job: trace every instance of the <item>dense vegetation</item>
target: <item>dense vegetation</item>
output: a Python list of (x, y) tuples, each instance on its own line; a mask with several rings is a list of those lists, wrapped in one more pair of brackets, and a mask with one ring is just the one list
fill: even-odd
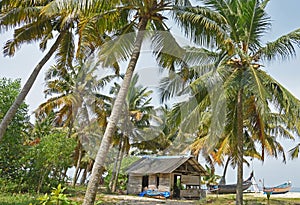
[[(71, 138), (66, 138), (67, 133), (62, 130), (56, 130), (48, 120), (42, 122), (36, 121), (35, 125), (32, 125), (29, 120), (27, 105), (24, 102), (20, 107), (8, 129), (3, 139), (0, 150), (0, 188), (1, 192), (10, 192), (14, 193), (25, 192), (32, 192), (49, 191), (52, 187), (64, 182), (68, 178), (62, 174), (72, 165), (72, 154), (75, 147), (75, 141)], [(5, 113), (13, 101), (20, 90), (20, 81), (18, 80), (13, 81), (4, 78), (0, 80), (1, 88), (1, 96), (5, 96), (1, 100), (0, 104), (2, 113)]]

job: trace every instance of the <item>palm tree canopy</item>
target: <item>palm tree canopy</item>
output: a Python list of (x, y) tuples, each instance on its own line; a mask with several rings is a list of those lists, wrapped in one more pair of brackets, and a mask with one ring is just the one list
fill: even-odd
[[(289, 131), (298, 131), (294, 123), (299, 124), (300, 110), (300, 101), (262, 70), (262, 62), (280, 59), (285, 60), (295, 55), (295, 47), (300, 45), (300, 34), (298, 29), (287, 34), (272, 42), (263, 43), (263, 37), (271, 26), (270, 18), (265, 11), (268, 1), (250, 0), (202, 0), (203, 6), (190, 9), (188, 26), (192, 32), (188, 34), (193, 37), (194, 43), (216, 52), (218, 57), (210, 63), (192, 60), (191, 56), (200, 59), (209, 54), (201, 49), (199, 53), (186, 54), (186, 64), (198, 62), (191, 66), (199, 69), (187, 69), (184, 65), (179, 74), (189, 78), (183, 78), (183, 82), (191, 82), (184, 93), (191, 93), (189, 100), (177, 106), (177, 116), (181, 117), (183, 122), (180, 127), (184, 136), (188, 131), (191, 137), (195, 137), (196, 133), (201, 124), (201, 112), (211, 111), (211, 118), (206, 146), (207, 153), (211, 153), (223, 137), (228, 137), (219, 149), (234, 159), (236, 158), (237, 174), (236, 204), (243, 205), (242, 185), (243, 181), (243, 157), (248, 150), (253, 154), (257, 154), (257, 150), (261, 150), (261, 157), (263, 161), (265, 152), (276, 157), (281, 152), (285, 158), (283, 147), (277, 140), (278, 136), (292, 137)], [(165, 79), (164, 84), (172, 88), (172, 94), (179, 86), (175, 83), (170, 83)], [(214, 23), (214, 31), (209, 30), (205, 27), (206, 22)], [(297, 155), (297, 147), (291, 151), (293, 155)], [(225, 152), (228, 145), (234, 152)], [(178, 19), (184, 19), (187, 15), (181, 14)], [(171, 96), (167, 93), (163, 92), (163, 96)], [(260, 149), (256, 148), (257, 143), (261, 145)], [(273, 112), (280, 115), (272, 115)]]
[[(293, 31), (283, 36), (272, 42), (263, 43), (263, 37), (269, 30), (271, 26), (271, 19), (265, 11), (266, 1), (262, 2), (255, 0), (239, 1), (223, 0), (219, 1), (215, 0), (203, 0), (203, 5), (193, 8), (189, 8), (189, 29), (194, 32), (195, 37), (194, 42), (202, 46), (212, 46), (213, 49), (207, 50), (203, 48), (187, 48), (183, 60), (189, 67), (187, 72), (184, 66), (178, 73), (179, 79), (182, 76), (187, 76), (186, 80), (180, 81), (190, 85), (185, 90), (174, 81), (166, 80), (163, 82), (162, 87), (167, 87), (163, 93), (163, 98), (168, 98), (171, 94), (180, 93), (192, 93), (193, 98), (197, 103), (189, 107), (189, 113), (193, 113), (192, 110), (197, 115), (196, 109), (201, 110), (205, 110), (210, 103), (213, 108), (212, 102), (216, 107), (219, 100), (220, 104), (226, 102), (229, 106), (231, 102), (233, 106), (226, 109), (235, 109), (236, 96), (239, 86), (243, 86), (247, 102), (246, 100), (245, 104), (253, 107), (246, 106), (244, 112), (247, 117), (256, 116), (256, 118), (252, 117), (251, 125), (260, 121), (261, 123), (255, 125), (257, 132), (266, 129), (271, 118), (276, 119), (277, 124), (284, 123), (289, 130), (297, 131), (296, 126), (291, 125), (290, 122), (297, 122), (299, 118), (299, 101), (287, 90), (276, 81), (272, 77), (262, 70), (264, 62), (279, 59), (286, 59), (295, 55), (295, 46), (299, 46), (300, 34), (298, 30)], [(213, 34), (211, 38), (215, 38), (214, 45), (210, 44), (203, 40), (206, 36), (197, 30), (200, 24), (204, 26), (208, 19), (212, 22), (214, 22), (215, 28), (221, 32)], [(281, 127), (277, 125), (274, 132), (279, 133), (291, 138), (287, 132), (280, 130)], [(181, 126), (195, 124), (191, 119), (185, 118)], [(275, 116), (272, 117), (268, 112), (274, 112), (282, 114), (280, 118)], [(213, 99), (213, 92), (220, 91), (219, 96)], [(229, 117), (234, 117), (235, 112), (231, 112)], [(222, 90), (215, 88), (222, 84)], [(182, 103), (177, 109), (182, 111)], [(179, 14), (179, 18), (183, 18), (186, 16)], [(196, 126), (188, 130), (197, 130)], [(205, 15), (208, 10), (210, 15)], [(220, 21), (215, 20), (219, 16)], [(206, 17), (205, 21), (202, 19)]]
[[(162, 84), (162, 98), (167, 99), (175, 94), (191, 94), (189, 100), (175, 106), (173, 120), (179, 127), (182, 133), (190, 133), (192, 137), (196, 130), (199, 137), (206, 134), (211, 141), (209, 144), (225, 146), (221, 150), (235, 142), (237, 121), (236, 116), (237, 91), (242, 87), (244, 94), (243, 122), (245, 136), (251, 136), (244, 139), (250, 139), (248, 148), (258, 142), (261, 144), (261, 155), (254, 150), (254, 154), (264, 160), (264, 151), (271, 155), (277, 157), (279, 153), (283, 154), (283, 158), (285, 162), (285, 156), (283, 148), (277, 140), (280, 135), (293, 140), (293, 132), (299, 133), (298, 122), (300, 111), (300, 102), (287, 90), (263, 70), (263, 63), (267, 61), (287, 59), (295, 55), (295, 47), (300, 45), (300, 34), (298, 29), (282, 36), (272, 42), (263, 43), (263, 36), (271, 29), (271, 19), (267, 14), (265, 10), (268, 1), (246, 0), (241, 1), (235, 0), (202, 0), (203, 5), (193, 8), (189, 8), (189, 14), (179, 14), (177, 18), (183, 19), (188, 17), (189, 21), (188, 25), (193, 32), (189, 34), (193, 37), (194, 43), (207, 48), (195, 48), (187, 47), (182, 58), (184, 63), (177, 73), (177, 78), (166, 78)], [(197, 25), (206, 22), (214, 23), (216, 32), (211, 32), (208, 38), (204, 30)], [(220, 144), (219, 139), (226, 140), (228, 136), (232, 140), (227, 140)], [(201, 142), (200, 147), (207, 143)]]

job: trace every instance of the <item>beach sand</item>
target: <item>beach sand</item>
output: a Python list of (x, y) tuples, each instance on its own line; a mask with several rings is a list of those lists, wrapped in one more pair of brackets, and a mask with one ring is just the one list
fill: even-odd
[[(271, 198), (289, 198), (300, 199), (300, 192), (287, 192), (289, 193), (281, 194), (275, 194), (271, 195)], [(264, 194), (261, 192), (259, 193), (249, 193), (249, 195), (256, 197), (266, 197), (266, 194)]]
[[(141, 197), (129, 195), (104, 195), (105, 198), (117, 199), (124, 202), (124, 201), (139, 202), (137, 203), (135, 204), (141, 204), (140, 202), (155, 202), (153, 201), (160, 202), (166, 202), (166, 200), (157, 199), (145, 197)], [(271, 195), (271, 199), (274, 198), (285, 198), (296, 199), (300, 199), (300, 192), (289, 192), (285, 194), (279, 194)], [(254, 198), (257, 197), (262, 198), (266, 198), (267, 196), (261, 192), (259, 193), (245, 193), (244, 196), (249, 196)], [(167, 201), (171, 203), (175, 204), (180, 202), (180, 204), (189, 204), (192, 202), (189, 200), (172, 200), (168, 199)], [(217, 195), (212, 195), (208, 194), (208, 196), (215, 196)], [(218, 195), (221, 196), (223, 195)]]

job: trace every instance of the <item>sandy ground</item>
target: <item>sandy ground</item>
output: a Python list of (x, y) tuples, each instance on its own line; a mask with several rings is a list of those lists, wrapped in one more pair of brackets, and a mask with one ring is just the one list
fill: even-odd
[[(118, 204), (120, 205), (125, 204), (136, 205), (145, 204), (158, 205), (162, 204), (166, 205), (170, 204), (171, 205), (186, 205), (191, 204), (191, 201), (187, 200), (169, 200), (171, 199), (163, 200), (145, 197), (141, 197), (128, 195), (105, 195), (105, 198), (118, 199), (119, 203)], [(294, 198), (300, 199), (300, 192), (290, 192), (285, 194), (281, 194), (271, 195), (271, 198), (291, 198), (296, 199)], [(245, 196), (262, 197), (266, 198), (266, 195), (261, 192), (262, 193), (245, 193)]]
[[(289, 192), (285, 194), (275, 194), (271, 195), (271, 198), (295, 198), (300, 199), (300, 192)], [(248, 195), (253, 195), (255, 197), (266, 197), (266, 194), (263, 194), (262, 192), (260, 193), (251, 193)]]
[[(156, 205), (163, 204), (169, 204), (180, 205), (191, 204), (191, 201), (189, 200), (172, 200), (168, 199), (166, 200), (150, 198), (146, 197), (142, 197), (127, 195), (105, 195), (105, 198), (117, 199), (120, 200), (120, 204), (125, 203), (123, 204), (128, 204), (128, 202), (130, 202), (129, 204), (133, 204), (137, 205), (142, 204), (152, 204)], [(289, 192), (285, 194), (275, 194), (271, 195), (271, 198), (291, 198), (295, 199), (296, 198), (300, 199), (300, 192)], [(245, 193), (245, 196), (262, 197), (266, 198), (266, 194), (264, 194), (261, 192), (259, 193)]]
[(143, 197), (127, 195), (105, 195), (105, 198), (118, 199), (119, 201), (118, 205), (124, 205), (122, 204), (131, 205), (190, 205), (192, 201), (190, 200), (183, 200), (159, 199), (151, 198), (147, 197)]

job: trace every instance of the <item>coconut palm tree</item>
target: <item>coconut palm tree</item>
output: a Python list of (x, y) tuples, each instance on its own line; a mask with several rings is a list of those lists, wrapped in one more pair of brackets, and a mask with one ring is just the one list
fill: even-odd
[[(96, 26), (85, 22), (86, 12), (92, 8), (100, 11), (112, 9), (117, 1), (83, 1), (77, 2), (66, 0), (61, 1), (51, 0), (32, 1), (14, 0), (1, 1), (0, 8), (0, 27), (1, 31), (6, 31), (15, 28), (13, 39), (7, 41), (3, 51), (5, 56), (13, 56), (18, 48), (25, 43), (40, 42), (40, 50), (45, 51), (47, 47), (47, 43), (57, 35), (53, 44), (46, 54), (37, 65), (26, 82), (22, 90), (1, 122), (0, 127), (0, 141), (8, 125), (19, 106), (25, 99), (41, 69), (50, 58), (57, 51), (56, 59), (57, 65), (62, 68), (67, 65), (71, 66), (73, 60), (75, 55), (75, 43), (74, 34), (78, 34), (78, 42), (76, 55), (82, 59), (90, 55), (105, 41), (103, 29), (108, 32), (112, 29), (106, 26), (101, 26), (102, 30), (100, 33), (95, 32), (91, 35), (91, 27)], [(118, 64), (114, 63), (113, 67), (118, 71)], [(115, 20), (119, 17), (112, 17), (108, 20)], [(85, 12), (79, 12), (80, 8)], [(97, 22), (99, 26), (102, 23)], [(88, 38), (85, 34), (89, 34)]]
[[(53, 97), (49, 98), (46, 102), (41, 104), (38, 109), (37, 112), (38, 115), (48, 114), (54, 111), (56, 113), (55, 124), (59, 126), (67, 126), (71, 124), (75, 119), (80, 109), (83, 108), (83, 104), (88, 105), (88, 101), (94, 102), (96, 98), (96, 93), (111, 81), (118, 76), (114, 74), (108, 75), (102, 78), (98, 78), (95, 73), (99, 66), (99, 62), (95, 62), (93, 58), (89, 58), (85, 60), (78, 60), (78, 64), (75, 66), (70, 66), (60, 67), (60, 65), (55, 65), (50, 68), (46, 74), (45, 78), (46, 82), (46, 88), (44, 92), (46, 97), (55, 95)], [(93, 98), (92, 100), (89, 98)]]
[[(163, 124), (160, 120), (162, 119), (157, 119), (161, 117), (157, 116), (156, 111), (151, 103), (152, 98), (151, 97), (152, 91), (138, 84), (139, 75), (135, 74), (132, 79), (126, 98), (125, 106), (123, 108), (123, 114), (117, 126), (118, 130), (117, 131), (118, 134), (117, 141), (119, 148), (115, 163), (111, 181), (111, 191), (115, 191), (119, 172), (124, 154), (128, 154), (131, 148), (134, 150), (132, 154), (137, 154), (144, 153), (151, 154), (156, 153), (161, 150), (167, 147), (169, 141), (164, 133), (162, 133), (161, 129)], [(113, 92), (117, 94), (119, 89), (120, 89), (120, 85), (116, 84), (112, 89)]]
[[(264, 147), (268, 142), (270, 146), (278, 145), (273, 138), (277, 135), (289, 135), (278, 128), (283, 127), (291, 131), (296, 131), (296, 127), (291, 125), (299, 119), (299, 101), (289, 92), (262, 69), (264, 61), (273, 61), (279, 59), (285, 60), (295, 55), (295, 46), (300, 46), (300, 28), (278, 38), (274, 42), (262, 43), (262, 36), (270, 29), (271, 21), (265, 10), (268, 1), (248, 0), (202, 0), (203, 6), (186, 9), (191, 12), (187, 15), (179, 15), (180, 19), (193, 31), (190, 35), (194, 38), (194, 42), (200, 45), (209, 41), (213, 50), (200, 49), (196, 52), (189, 47), (185, 64), (198, 64), (196, 74), (186, 68), (184, 74), (192, 81), (189, 87), (194, 100), (193, 105), (184, 105), (186, 110), (185, 114), (190, 113), (190, 117), (186, 117), (183, 121), (181, 128), (187, 131), (197, 128), (199, 124), (195, 123), (195, 116), (199, 117), (199, 112), (209, 109), (212, 114), (212, 125), (210, 125), (209, 136), (212, 145), (216, 144), (221, 133), (225, 133), (225, 136), (230, 136), (236, 150), (238, 182), (236, 204), (243, 204), (242, 184), (243, 176), (244, 137), (247, 132), (255, 141), (259, 140)], [(216, 35), (212, 32), (209, 37), (204, 34), (202, 28), (198, 28), (197, 24), (203, 15), (212, 21), (216, 20), (207, 15), (207, 8), (212, 13), (218, 13), (224, 21), (216, 26), (220, 31), (221, 35)], [(268, 122), (277, 122), (277, 128), (268, 127)], [(272, 105), (277, 111), (273, 111)]]
[[(172, 139), (175, 139), (176, 133), (177, 130), (173, 127), (173, 124), (168, 122), (168, 120), (169, 114), (171, 110), (166, 104), (155, 109), (153, 114), (151, 114), (151, 120), (152, 124), (149, 130), (147, 133), (144, 134), (144, 140), (138, 140), (132, 143), (131, 146), (137, 149), (131, 154), (138, 155), (143, 155), (160, 154), (158, 155), (167, 154), (170, 150), (170, 146), (172, 146)], [(145, 136), (149, 136), (148, 132), (149, 132), (150, 130), (150, 138)]]
[(72, 25), (73, 27), (72, 21), (67, 21), (67, 16), (61, 16), (53, 18), (49, 18), (41, 14), (41, 10), (49, 1), (9, 1), (2, 1), (0, 7), (1, 16), (0, 21), (0, 27), (1, 31), (6, 31), (15, 28), (13, 39), (7, 41), (3, 51), (5, 56), (13, 56), (18, 48), (25, 43), (40, 42), (40, 50), (45, 51), (47, 47), (47, 44), (50, 40), (55, 39), (51, 47), (46, 54), (36, 66), (18, 96), (1, 122), (0, 127), (0, 140), (1, 140), (5, 131), (11, 120), (15, 114), (17, 109), (24, 100), (40, 71), (45, 64), (57, 50), (57, 61), (64, 65), (72, 61), (72, 55), (74, 48), (73, 42)]
[[(266, 112), (265, 115), (269, 115), (268, 118), (267, 124), (264, 125), (263, 138), (261, 134), (262, 128), (256, 123), (262, 121), (259, 113), (257, 113), (256, 104), (253, 97), (249, 97), (244, 101), (245, 107), (244, 111), (245, 115), (244, 132), (244, 156), (247, 157), (256, 158), (264, 162), (266, 154), (272, 156), (276, 158), (281, 154), (284, 162), (286, 161), (286, 157), (282, 146), (278, 140), (279, 135), (285, 138), (294, 140), (294, 138), (290, 131), (281, 125), (286, 123), (284, 123), (284, 116), (274, 113), (270, 113)], [(214, 148), (209, 154), (215, 163), (219, 165), (224, 165), (224, 171), (222, 177), (222, 181), (224, 181), (227, 169), (229, 163), (235, 168), (237, 161), (235, 149), (233, 149), (234, 145), (234, 141), (228, 136), (220, 136), (219, 141)], [(200, 151), (205, 150), (205, 144), (207, 141), (208, 130), (210, 121), (207, 124), (207, 119), (201, 117), (202, 121), (202, 125), (199, 129), (198, 136), (194, 142), (191, 146), (192, 153), (198, 155)], [(245, 158), (243, 163), (249, 164)], [(260, 148), (256, 147), (260, 144)], [(208, 153), (204, 152), (204, 156)], [(207, 125), (203, 126), (204, 122)], [(225, 159), (227, 155), (227, 159)]]
[[(154, 32), (153, 42), (157, 53), (160, 53), (169, 50), (180, 50), (178, 45), (172, 36), (165, 22), (166, 18), (163, 15), (163, 11), (170, 11), (177, 15), (172, 11), (179, 10), (185, 12), (183, 8), (190, 5), (188, 1), (159, 1), (155, 0), (135, 1), (127, 1), (123, 0), (114, 10), (115, 14), (123, 13), (122, 17), (127, 20), (130, 19), (127, 25), (124, 26), (123, 29), (119, 29), (118, 35), (134, 31), (137, 31), (131, 35), (122, 35), (107, 44), (106, 49), (104, 45), (101, 50), (103, 54), (103, 61), (112, 63), (111, 61), (122, 59), (129, 59), (128, 64), (122, 85), (114, 104), (108, 125), (107, 125), (95, 162), (90, 180), (88, 186), (83, 205), (92, 205), (96, 197), (97, 185), (101, 175), (99, 172), (105, 161), (110, 144), (110, 140), (114, 132), (115, 125), (117, 124), (128, 90), (133, 73), (140, 54), (142, 43), (145, 37), (145, 30), (159, 31), (164, 32), (164, 36), (159, 32)], [(205, 25), (210, 31), (214, 31), (214, 22), (202, 22), (199, 26)], [(96, 22), (99, 19), (103, 21), (103, 15), (95, 12), (92, 19)], [(189, 31), (189, 27), (184, 30)]]
[(69, 137), (74, 134), (72, 130), (75, 126), (77, 130), (76, 135), (78, 139), (78, 143), (75, 154), (77, 153), (75, 158), (77, 159), (76, 168), (74, 175), (73, 186), (76, 183), (81, 160), (83, 156), (84, 152), (81, 140), (83, 134), (87, 134), (85, 127), (88, 127), (92, 120), (90, 118), (88, 109), (95, 107), (91, 104), (94, 104), (96, 100), (96, 93), (108, 83), (117, 76), (115, 75), (108, 75), (100, 79), (96, 76), (95, 72), (99, 65), (99, 63), (95, 63), (94, 60), (88, 58), (87, 60), (81, 61), (80, 60), (76, 66), (69, 66), (61, 67), (61, 65), (52, 66), (48, 71), (45, 78), (46, 82), (46, 89), (44, 92), (46, 96), (55, 96), (50, 98), (44, 103), (41, 104), (36, 112), (37, 116), (47, 116), (52, 113), (55, 113), (54, 122), (55, 126), (69, 127)]

